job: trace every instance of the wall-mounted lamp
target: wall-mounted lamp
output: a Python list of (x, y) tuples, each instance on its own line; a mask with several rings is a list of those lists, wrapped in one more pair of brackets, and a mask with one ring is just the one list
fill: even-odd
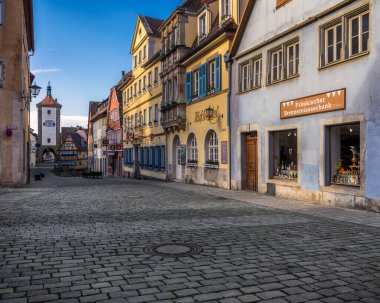
[[(212, 109), (210, 105), (206, 110), (205, 108), (205, 115), (207, 119), (211, 124), (215, 124), (219, 122), (220, 118), (224, 117), (223, 116), (223, 114), (219, 114), (213, 107)], [(215, 119), (215, 122), (213, 122), (211, 121)]]

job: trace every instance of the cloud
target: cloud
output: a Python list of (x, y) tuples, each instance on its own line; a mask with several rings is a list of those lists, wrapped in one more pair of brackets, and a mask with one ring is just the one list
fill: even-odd
[[(74, 126), (74, 127), (78, 125), (87, 128), (88, 122), (88, 117), (86, 116), (79, 116), (61, 115), (61, 127), (67, 127)], [(36, 111), (31, 111), (30, 114), (30, 126), (37, 134), (38, 130), (38, 112)]]
[(58, 50), (60, 48), (55, 47), (53, 48), (49, 48), (48, 51), (50, 52), (54, 52)]
[(59, 72), (62, 70), (58, 68), (51, 68), (49, 69), (40, 69), (32, 70), (31, 72), (34, 74), (49, 73)]

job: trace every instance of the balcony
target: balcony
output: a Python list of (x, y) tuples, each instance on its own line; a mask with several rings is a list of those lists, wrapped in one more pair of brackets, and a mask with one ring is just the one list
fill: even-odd
[(162, 127), (166, 129), (172, 130), (185, 129), (186, 121), (186, 103), (181, 103), (173, 102), (169, 104), (171, 105), (165, 105), (167, 106), (162, 105), (161, 109), (162, 115)]

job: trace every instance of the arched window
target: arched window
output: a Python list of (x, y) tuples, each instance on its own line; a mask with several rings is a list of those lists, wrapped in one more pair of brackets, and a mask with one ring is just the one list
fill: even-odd
[(219, 162), (219, 155), (218, 138), (216, 132), (212, 130), (210, 130), (207, 135), (205, 144), (206, 150), (206, 163), (213, 164), (218, 164)]
[(188, 149), (188, 162), (191, 163), (197, 163), (198, 161), (198, 149), (197, 142), (196, 138), (194, 134), (190, 134), (187, 141)]

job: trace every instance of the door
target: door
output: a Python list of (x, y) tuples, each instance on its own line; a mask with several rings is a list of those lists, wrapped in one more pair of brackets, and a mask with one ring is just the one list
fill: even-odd
[(181, 146), (177, 146), (176, 153), (176, 179), (181, 180), (182, 174), (182, 158), (181, 160), (182, 151)]
[(249, 136), (247, 136), (247, 189), (250, 190), (257, 191), (258, 185), (258, 177), (257, 144), (257, 138)]

